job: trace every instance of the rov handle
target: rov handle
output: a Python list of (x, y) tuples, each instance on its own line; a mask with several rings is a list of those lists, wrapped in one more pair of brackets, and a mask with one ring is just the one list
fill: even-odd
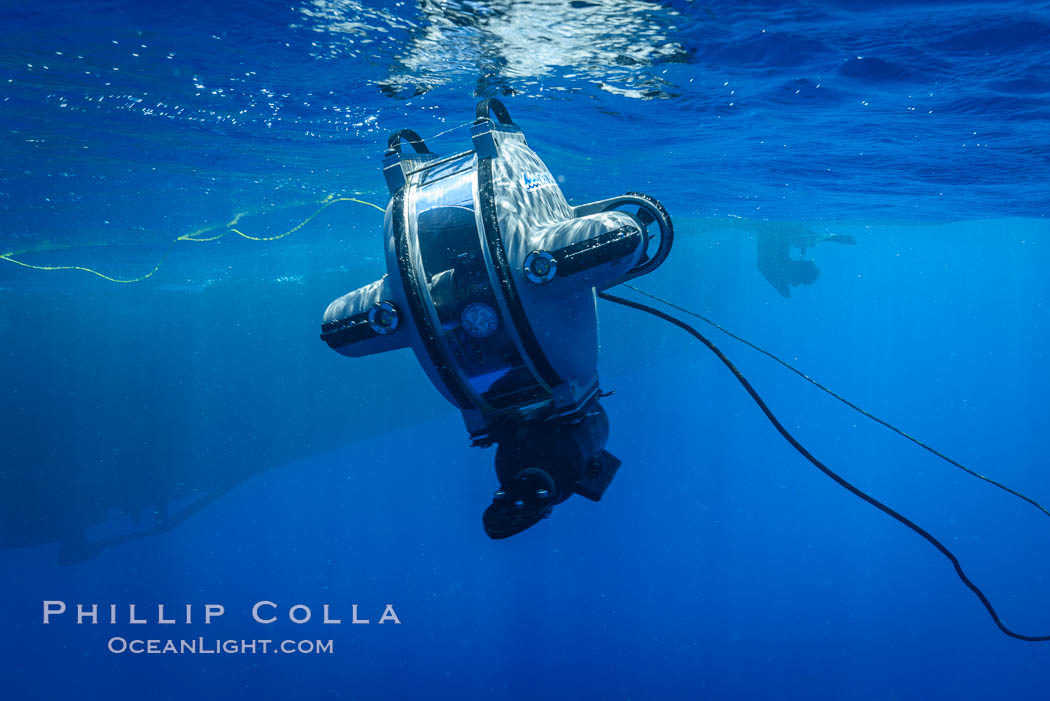
[[(642, 193), (630, 192), (621, 196), (573, 207), (573, 215), (577, 217), (618, 209), (637, 209), (634, 215), (646, 229), (646, 254), (643, 260), (614, 284), (618, 284), (653, 271), (662, 264), (669, 254), (673, 244), (674, 233), (670, 216), (664, 207), (655, 199)], [(655, 221), (660, 231), (660, 241), (655, 251), (651, 250), (652, 233), (648, 233), (648, 225)]]
[(476, 119), (481, 120), (489, 118), (490, 113), (494, 115), (501, 124), (508, 125), (514, 125), (507, 109), (500, 100), (493, 98), (482, 99), (477, 105), (476, 110)]
[(431, 153), (421, 137), (414, 131), (410, 129), (403, 129), (392, 134), (388, 140), (388, 153), (393, 153), (400, 154), (402, 140), (407, 143), (412, 145), (416, 153), (421, 154), (427, 154)]

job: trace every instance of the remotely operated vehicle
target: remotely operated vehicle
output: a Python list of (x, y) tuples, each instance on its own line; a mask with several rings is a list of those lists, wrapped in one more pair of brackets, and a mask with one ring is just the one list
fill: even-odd
[[(926, 529), (842, 477), (807, 450), (781, 422), (731, 360), (696, 328), (668, 312), (604, 291), (656, 270), (666, 260), (673, 243), (673, 225), (663, 206), (647, 195), (632, 193), (573, 207), (568, 204), (554, 177), (530, 147), (501, 102), (491, 98), (478, 103), (470, 150), (443, 157), (433, 154), (415, 132), (405, 129), (390, 136), (383, 169), (391, 195), (384, 221), (387, 272), (382, 278), (332, 301), (324, 314), (321, 338), (336, 351), (353, 358), (410, 346), (432, 382), (461, 412), (474, 446), (498, 445), (494, 464), (500, 485), (483, 516), (484, 531), (495, 540), (509, 537), (537, 524), (574, 493), (596, 501), (605, 493), (621, 462), (605, 450), (609, 427), (596, 370), (597, 344), (596, 298), (648, 313), (687, 332), (711, 350), (748, 393), (781, 436), (808, 461), (838, 485), (921, 536), (951, 562), (959, 579), (974, 593), (1003, 634), (1024, 641), (1050, 641), (1050, 635), (1024, 635), (1006, 626), (983, 591), (967, 576), (954, 553)], [(700, 315), (634, 288), (636, 292), (696, 317), (766, 355), (841, 402), (965, 472), (1008, 493), (1050, 517), (1050, 510), (1022, 493), (966, 467), (816, 382), (783, 360)]]
[(604, 449), (610, 431), (596, 369), (598, 349), (595, 293), (652, 272), (666, 260), (673, 243), (673, 226), (667, 211), (654, 198), (634, 192), (578, 206), (569, 205), (558, 184), (499, 100), (489, 98), (478, 103), (470, 150), (445, 156), (434, 155), (415, 131), (401, 130), (390, 137), (382, 166), (391, 197), (385, 215), (386, 275), (333, 301), (324, 313), (321, 338), (339, 353), (356, 358), (410, 346), (433, 384), (461, 413), (474, 446), (496, 446), (495, 467), (500, 486), (483, 516), (484, 531), (493, 539), (507, 538), (537, 523), (574, 493), (595, 501), (603, 496), (621, 462)]

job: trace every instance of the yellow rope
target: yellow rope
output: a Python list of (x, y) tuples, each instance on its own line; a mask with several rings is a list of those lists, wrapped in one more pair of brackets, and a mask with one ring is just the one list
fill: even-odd
[(139, 277), (127, 279), (115, 278), (104, 274), (96, 270), (82, 266), (44, 266), (29, 264), (10, 257), (10, 254), (0, 254), (0, 258), (29, 269), (48, 271), (69, 270), (77, 270), (87, 272), (109, 281), (116, 283), (127, 284), (140, 282), (145, 280), (152, 276), (157, 271), (170, 255), (169, 250), (148, 273)]
[[(330, 206), (340, 202), (354, 202), (374, 208), (385, 213), (385, 209), (370, 202), (350, 197), (340, 197), (330, 195), (321, 202), (321, 206), (306, 218), (284, 233), (269, 237), (257, 237), (245, 233), (234, 227), (245, 214), (239, 214), (225, 226), (225, 230), (216, 235), (203, 238), (199, 235), (212, 231), (218, 227), (212, 227), (181, 235), (172, 241), (173, 244), (180, 241), (203, 242), (216, 241), (231, 233), (252, 241), (268, 242), (282, 239), (300, 230)], [(72, 265), (56, 266), (35, 265), (12, 258), (13, 252), (0, 254), (1, 259), (29, 269), (45, 271), (76, 270), (89, 273), (111, 282), (123, 284), (129, 284), (141, 282), (153, 276), (168, 258), (171, 253), (170, 249), (153, 267), (147, 274), (134, 278), (115, 278), (88, 267)]]
[(186, 234), (179, 237), (176, 240), (181, 241), (208, 242), (217, 240), (225, 236), (226, 231), (215, 236), (204, 238), (198, 238), (193, 234)]
[(227, 225), (228, 231), (235, 234), (252, 241), (274, 241), (290, 235), (296, 232), (310, 222), (331, 205), (340, 202), (354, 202), (372, 207), (382, 212), (386, 210), (375, 204), (354, 198), (346, 197), (335, 197), (331, 195), (323, 201), (321, 206), (313, 213), (294, 227), (281, 234), (269, 237), (257, 237), (246, 234), (234, 227), (241, 215), (237, 217)]

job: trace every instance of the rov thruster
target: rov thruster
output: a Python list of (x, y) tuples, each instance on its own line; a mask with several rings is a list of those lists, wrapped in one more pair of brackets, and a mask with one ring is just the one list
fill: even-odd
[(599, 501), (621, 463), (604, 449), (609, 429), (596, 369), (598, 346), (595, 292), (626, 282), (659, 268), (671, 250), (674, 234), (669, 214), (654, 198), (636, 192), (573, 207), (500, 101), (486, 98), (477, 105), (470, 150), (442, 157), (432, 153), (416, 133), (407, 129), (391, 134), (382, 167), (391, 196), (385, 212), (386, 275), (333, 301), (324, 313), (321, 338), (339, 353), (355, 358), (410, 346), (436, 388), (461, 411), (474, 446), (498, 445), (494, 462), (500, 486), (482, 518), (486, 533), (495, 540), (519, 533), (549, 515), (553, 507), (575, 493)]

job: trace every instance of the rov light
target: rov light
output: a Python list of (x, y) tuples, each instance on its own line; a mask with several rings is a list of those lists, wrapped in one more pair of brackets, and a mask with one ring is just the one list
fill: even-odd
[(333, 301), (324, 313), (321, 338), (337, 352), (354, 358), (410, 346), (433, 384), (462, 414), (474, 446), (498, 445), (495, 464), (501, 488), (483, 516), (486, 532), (493, 538), (504, 538), (532, 526), (573, 493), (598, 501), (621, 463), (604, 449), (609, 423), (598, 401), (596, 292), (650, 273), (666, 259), (674, 240), (670, 216), (654, 198), (636, 192), (573, 207), (500, 101), (488, 98), (478, 103), (470, 150), (442, 157), (431, 152), (415, 132), (403, 129), (390, 136), (383, 167), (391, 198), (385, 213), (386, 275)]

